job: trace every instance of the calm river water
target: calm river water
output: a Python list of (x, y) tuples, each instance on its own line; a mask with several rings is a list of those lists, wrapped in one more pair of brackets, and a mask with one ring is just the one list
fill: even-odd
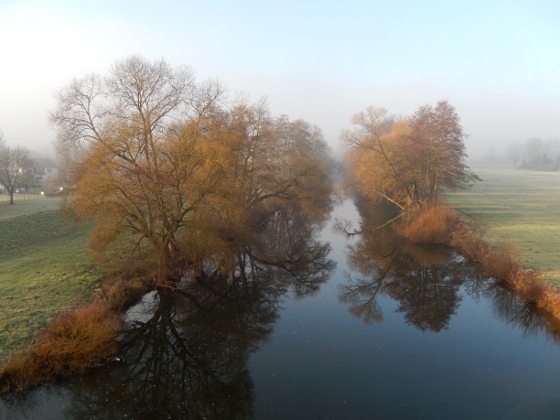
[[(450, 250), (411, 247), (381, 233), (348, 238), (332, 232), (332, 221), (322, 227), (296, 227), (293, 221), (282, 221), (266, 252), (240, 256), (238, 266), (231, 276), (215, 276), (204, 286), (185, 278), (189, 286), (180, 293), (151, 293), (127, 315), (127, 326), (121, 334), (122, 352), (120, 358), (83, 376), (0, 400), (0, 419), (9, 419), (411, 419), (560, 419), (560, 340), (558, 327), (488, 280), (477, 277), (473, 267)], [(356, 227), (359, 217), (352, 201), (335, 208), (335, 216), (353, 219)], [(264, 254), (276, 263), (263, 264)]]

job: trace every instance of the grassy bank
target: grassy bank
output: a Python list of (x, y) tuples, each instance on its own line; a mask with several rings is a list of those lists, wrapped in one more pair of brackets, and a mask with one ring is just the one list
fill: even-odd
[(52, 198), (26, 196), (25, 200), (17, 200), (15, 205), (9, 205), (5, 200), (0, 202), (0, 363), (14, 350), (32, 338), (47, 322), (54, 314), (80, 300), (89, 299), (94, 288), (99, 287), (100, 273), (90, 264), (88, 250), (88, 227), (77, 228), (64, 222), (58, 211), (59, 200)]
[(560, 232), (560, 173), (552, 173), (499, 168), (474, 167), (473, 170), (484, 180), (471, 189), (458, 193), (448, 194), (445, 198), (454, 207), (460, 211), (463, 217), (482, 218), (490, 228), (487, 234), (490, 244), (496, 244), (503, 239), (511, 239), (518, 246), (523, 265), (539, 271), (546, 282), (560, 287), (560, 264), (557, 259), (560, 254), (560, 243), (558, 239)]

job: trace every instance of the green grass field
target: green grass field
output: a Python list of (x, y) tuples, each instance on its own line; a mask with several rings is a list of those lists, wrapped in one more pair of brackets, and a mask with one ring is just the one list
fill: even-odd
[(19, 198), (14, 205), (9, 205), (7, 201), (0, 199), (0, 363), (15, 349), (33, 337), (48, 321), (55, 313), (77, 301), (86, 300), (91, 296), (92, 290), (99, 285), (100, 274), (90, 262), (88, 250), (88, 228), (75, 226), (64, 221), (59, 211), (59, 200), (55, 198), (35, 197), (27, 196), (25, 200)]
[(467, 191), (445, 195), (446, 200), (464, 215), (471, 217), (481, 217), (490, 227), (488, 234), (491, 243), (495, 244), (501, 239), (510, 239), (518, 246), (524, 265), (540, 272), (545, 280), (560, 287), (560, 173), (530, 171), (513, 169), (473, 167), (473, 171), (484, 180)]

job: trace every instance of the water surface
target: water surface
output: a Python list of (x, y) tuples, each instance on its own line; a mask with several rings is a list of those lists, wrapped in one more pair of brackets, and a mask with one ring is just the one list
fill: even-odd
[[(273, 232), (269, 243), (240, 256), (236, 269), (228, 275), (214, 275), (202, 284), (186, 277), (183, 292), (152, 292), (129, 314), (120, 338), (123, 351), (119, 359), (86, 375), (5, 399), (0, 402), (0, 418), (14, 419), (430, 419), (560, 419), (560, 341), (557, 326), (494, 283), (478, 277), (475, 268), (450, 250), (413, 247), (381, 232), (347, 237), (333, 233), (330, 224), (299, 226), (292, 219)], [(362, 224), (351, 201), (334, 210), (340, 216), (354, 218), (356, 226), (367, 227), (367, 211), (361, 208)]]

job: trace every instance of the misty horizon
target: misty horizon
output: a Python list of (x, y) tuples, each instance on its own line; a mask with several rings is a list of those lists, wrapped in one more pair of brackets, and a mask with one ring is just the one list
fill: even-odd
[[(447, 99), (456, 109), (467, 137), (465, 144), (470, 160), (482, 160), (490, 154), (505, 155), (509, 144), (540, 137), (543, 141), (560, 139), (560, 28), (557, 23), (560, 5), (544, 2), (451, 4), (436, 2), (421, 5), (409, 0), (395, 5), (354, 1), (341, 5), (316, 2), (272, 4), (251, 3), (233, 6), (223, 0), (194, 5), (177, 3), (163, 5), (148, 1), (137, 3), (121, 2), (117, 5), (106, 1), (88, 5), (59, 0), (45, 4), (35, 0), (3, 2), (0, 6), (0, 37), (5, 41), (3, 61), (8, 64), (0, 68), (0, 125), (8, 144), (24, 146), (44, 156), (52, 150), (55, 134), (48, 124), (48, 114), (55, 106), (54, 94), (73, 80), (91, 73), (104, 74), (114, 62), (137, 53), (149, 59), (166, 59), (171, 65), (190, 65), (200, 80), (217, 79), (225, 85), (232, 96), (241, 91), (253, 101), (265, 96), (272, 113), (305, 120), (320, 127), (332, 150), (341, 149), (340, 132), (349, 128), (351, 116), (370, 105), (387, 108), (393, 114), (407, 116), (420, 106)], [(184, 16), (190, 16), (188, 25), (184, 24)]]

